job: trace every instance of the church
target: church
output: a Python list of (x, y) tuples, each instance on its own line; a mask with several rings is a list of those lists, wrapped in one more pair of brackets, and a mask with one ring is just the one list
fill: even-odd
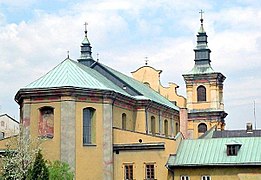
[[(102, 179), (111, 180), (155, 179), (162, 180), (180, 179), (185, 180), (196, 179), (209, 180), (222, 178), (222, 169), (214, 172), (220, 175), (212, 175), (212, 170), (207, 170), (207, 165), (200, 161), (194, 164), (195, 172), (188, 161), (194, 161), (192, 156), (189, 160), (190, 151), (195, 152), (194, 156), (198, 158), (205, 150), (209, 153), (212, 149), (204, 148), (196, 154), (200, 144), (210, 144), (215, 141), (217, 150), (221, 142), (226, 147), (241, 147), (241, 152), (252, 151), (244, 148), (244, 143), (251, 143), (243, 139), (238, 142), (235, 137), (219, 142), (212, 137), (213, 133), (225, 132), (225, 118), (227, 114), (224, 109), (223, 94), (223, 83), (226, 77), (222, 73), (214, 71), (211, 65), (210, 55), (211, 51), (208, 47), (207, 35), (203, 26), (203, 20), (201, 16), (195, 51), (194, 66), (191, 71), (183, 74), (186, 85), (187, 98), (185, 98), (177, 94), (178, 85), (170, 82), (169, 87), (163, 87), (160, 82), (160, 75), (162, 71), (154, 68), (146, 64), (132, 72), (132, 78), (92, 58), (92, 48), (85, 29), (83, 40), (80, 47), (80, 56), (77, 61), (67, 58), (43, 76), (19, 90), (15, 96), (16, 101), (20, 107), (20, 121), (32, 138), (40, 138), (44, 139), (42, 146), (44, 157), (50, 160), (60, 160), (68, 163), (75, 173), (75, 179), (84, 180)], [(250, 167), (255, 167), (244, 171), (244, 173), (255, 173), (257, 169), (260, 171), (261, 159), (256, 158)], [(232, 171), (231, 178), (236, 179), (240, 171)], [(227, 165), (225, 156), (222, 149), (220, 153), (224, 156), (221, 162)], [(217, 161), (209, 162), (215, 170)], [(254, 143), (256, 137), (251, 137)], [(236, 160), (227, 162), (233, 164)], [(259, 150), (261, 144), (257, 143)], [(231, 150), (233, 158), (236, 158)], [(244, 161), (238, 164), (243, 165)]]

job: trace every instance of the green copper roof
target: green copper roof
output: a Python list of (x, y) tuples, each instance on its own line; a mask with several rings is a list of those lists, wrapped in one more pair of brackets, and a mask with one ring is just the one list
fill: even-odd
[(195, 65), (192, 70), (187, 73), (188, 74), (202, 74), (213, 73), (215, 72), (211, 66), (209, 65)]
[(96, 71), (72, 60), (67, 58), (53, 69), (43, 76), (42, 77), (26, 86), (25, 89), (40, 88), (63, 87), (77, 87), (88, 88), (106, 90), (110, 90), (114, 91), (119, 92), (125, 95), (129, 95), (126, 92), (111, 82)]
[[(241, 165), (261, 165), (261, 137), (240, 137), (238, 138), (219, 138), (205, 139), (187, 140), (183, 140), (180, 144), (176, 155), (171, 155), (168, 161), (167, 165), (170, 166), (218, 166)], [(231, 144), (235, 144), (235, 142), (238, 144), (242, 144), (238, 152), (237, 156), (227, 156), (227, 145)]]
[[(104, 66), (112, 73), (118, 77), (131, 86), (142, 94), (143, 96), (134, 96), (135, 99), (145, 99), (149, 99), (161, 104), (165, 105), (174, 109), (179, 110), (179, 108), (172, 103), (167, 99), (151, 88), (144, 84), (139, 81), (136, 80), (115, 70), (107, 66), (103, 65)], [(144, 96), (144, 98), (142, 97)]]
[(88, 36), (85, 36), (82, 42), (83, 45), (90, 45), (90, 43), (87, 37)]
[(174, 109), (178, 110), (179, 108), (155, 91), (142, 83), (115, 70), (99, 63), (100, 65), (104, 67), (118, 78), (126, 83), (141, 94), (137, 96), (133, 96), (126, 92), (123, 88), (118, 86), (110, 80), (96, 70), (67, 58), (53, 69), (43, 76), (37, 80), (31, 83), (22, 89), (44, 88), (65, 87), (78, 87), (91, 89), (106, 90), (117, 92), (137, 100), (151, 100)]

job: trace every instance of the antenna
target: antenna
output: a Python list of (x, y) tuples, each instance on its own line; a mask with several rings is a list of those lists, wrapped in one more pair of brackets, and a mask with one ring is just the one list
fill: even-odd
[(254, 103), (254, 110), (253, 108), (254, 112), (254, 116), (255, 126), (255, 131), (257, 127), (256, 117), (255, 108), (255, 100), (253, 101)]

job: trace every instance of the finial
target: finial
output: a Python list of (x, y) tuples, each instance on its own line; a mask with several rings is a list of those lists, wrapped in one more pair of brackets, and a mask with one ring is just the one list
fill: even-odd
[(99, 53), (95, 54), (97, 55), (97, 62), (99, 62)]
[(69, 49), (67, 52), (67, 57), (69, 60)]
[(87, 36), (87, 27), (88, 23), (86, 22), (84, 24), (85, 28), (85, 32), (84, 30), (85, 33), (86, 38)]
[(145, 65), (148, 65), (148, 61), (149, 61), (147, 56), (146, 58), (145, 56)]
[(201, 15), (201, 19), (200, 20), (202, 25), (203, 23), (203, 14), (204, 12), (201, 8), (201, 11), (199, 12)]

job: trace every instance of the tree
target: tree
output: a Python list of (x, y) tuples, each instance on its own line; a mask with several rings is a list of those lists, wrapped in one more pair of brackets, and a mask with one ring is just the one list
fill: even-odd
[(52, 180), (73, 180), (74, 176), (74, 174), (69, 165), (66, 163), (59, 161), (54, 161), (52, 164), (51, 161), (48, 167), (49, 173), (49, 179)]
[(49, 172), (47, 167), (46, 164), (45, 160), (43, 159), (43, 155), (42, 155), (40, 150), (39, 150), (36, 156), (34, 163), (32, 167), (29, 171), (27, 178), (27, 179), (32, 180), (48, 180), (49, 178)]
[(21, 126), (19, 134), (15, 137), (12, 137), (7, 145), (6, 144), (7, 148), (5, 156), (3, 157), (2, 170), (2, 175), (4, 179), (9, 180), (25, 180), (28, 175), (28, 173), (34, 162), (35, 156), (39, 150), (39, 140), (33, 141), (30, 136), (27, 129)]

